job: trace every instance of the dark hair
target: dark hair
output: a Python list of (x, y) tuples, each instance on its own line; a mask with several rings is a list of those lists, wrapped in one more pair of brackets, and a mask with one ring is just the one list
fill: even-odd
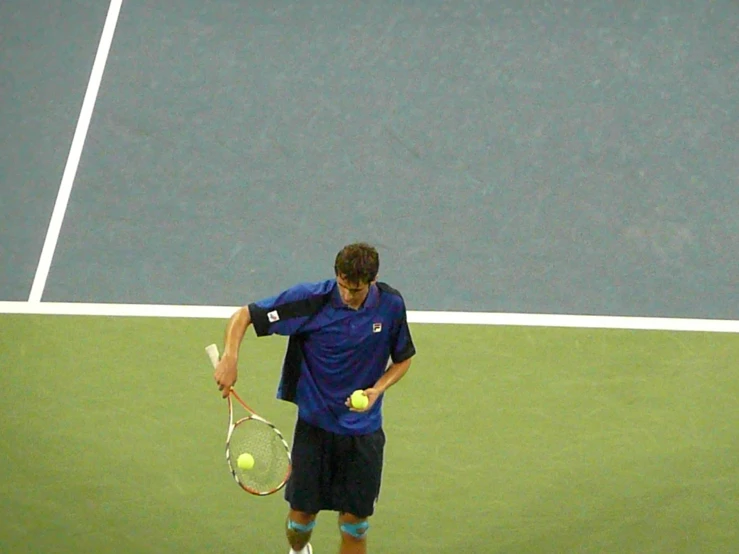
[(377, 276), (379, 268), (379, 256), (377, 250), (372, 246), (366, 243), (355, 243), (344, 246), (341, 251), (337, 254), (335, 261), (334, 270), (336, 275), (340, 276), (350, 283), (363, 284), (367, 284), (373, 282)]

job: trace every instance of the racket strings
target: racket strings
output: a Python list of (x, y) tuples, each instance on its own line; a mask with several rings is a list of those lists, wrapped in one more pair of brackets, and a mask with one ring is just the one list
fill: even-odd
[[(235, 476), (242, 485), (254, 491), (265, 493), (275, 490), (283, 484), (287, 476), (290, 464), (287, 447), (281, 435), (269, 424), (253, 419), (249, 419), (240, 423), (234, 428), (229, 444), (229, 463)], [(240, 455), (246, 453), (250, 454), (254, 460), (254, 466), (250, 469), (240, 469), (237, 462)]]

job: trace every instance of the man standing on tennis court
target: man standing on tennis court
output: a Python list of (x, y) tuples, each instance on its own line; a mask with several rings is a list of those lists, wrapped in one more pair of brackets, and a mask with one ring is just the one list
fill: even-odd
[[(405, 304), (399, 292), (376, 280), (380, 259), (375, 248), (364, 243), (346, 245), (336, 256), (334, 267), (335, 278), (314, 283), (299, 284), (276, 295), (243, 307), (233, 314), (226, 328), (224, 352), (213, 376), (225, 398), (236, 381), (239, 349), (247, 328), (253, 324), (257, 336), (276, 334), (290, 336), (278, 392), (278, 398), (297, 403), (298, 411), (292, 450), (293, 472), (286, 486), (285, 497), (289, 504), (286, 531), (292, 554), (313, 554), (309, 540), (319, 511), (337, 511), (341, 536), (340, 554), (363, 554), (367, 553), (366, 536), (380, 489), (385, 437), (382, 426), (382, 404), (385, 391), (401, 379), (409, 369), (415, 349), (407, 322)], [(349, 397), (354, 390), (363, 390), (368, 399), (368, 406), (360, 411), (351, 407)]]

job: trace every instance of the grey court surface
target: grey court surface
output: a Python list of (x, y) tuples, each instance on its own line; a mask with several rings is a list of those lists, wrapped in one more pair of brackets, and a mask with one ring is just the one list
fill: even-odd
[[(336, 250), (347, 241), (366, 238), (381, 247), (382, 277), (402, 291), (411, 309), (641, 315), (738, 319), (739, 222), (739, 4), (734, 1), (399, 1), (226, 1), (168, 2), (125, 0), (43, 300), (55, 301), (120, 302), (233, 305), (271, 294), (284, 286), (329, 275)], [(0, 5), (0, 294), (2, 301), (27, 299), (108, 6), (91, 0), (4, 0)]]

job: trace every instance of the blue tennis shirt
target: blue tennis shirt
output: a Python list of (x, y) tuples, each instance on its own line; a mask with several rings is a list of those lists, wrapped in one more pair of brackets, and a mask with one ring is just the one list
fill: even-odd
[(278, 398), (296, 403), (298, 407), (298, 417), (311, 424), (335, 433), (357, 435), (375, 431), (382, 427), (382, 395), (367, 413), (350, 412), (344, 401), (354, 390), (371, 388), (387, 369), (390, 360), (399, 363), (413, 356), (415, 349), (407, 322), (405, 305), (400, 293), (384, 283), (373, 284), (362, 307), (356, 311), (343, 303), (335, 278), (314, 283), (299, 284), (275, 296), (249, 304), (250, 315), (257, 337), (275, 334), (290, 336), (277, 394)]

